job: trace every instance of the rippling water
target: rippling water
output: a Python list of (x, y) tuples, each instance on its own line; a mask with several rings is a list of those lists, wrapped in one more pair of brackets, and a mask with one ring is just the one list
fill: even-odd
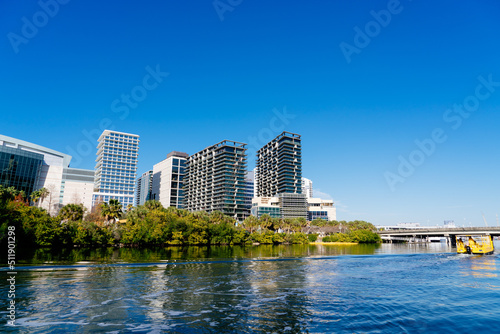
[[(130, 250), (74, 251), (56, 256), (50, 253), (32, 254), (17, 269), (16, 294), (17, 314), (16, 327), (6, 327), (6, 301), (1, 303), (2, 330), (23, 333), (95, 332), (110, 333), (133, 332), (158, 333), (238, 332), (383, 333), (420, 333), (439, 332), (460, 333), (473, 331), (491, 333), (500, 329), (500, 261), (498, 252), (490, 256), (457, 255), (444, 244), (422, 245), (384, 245), (371, 246), (262, 246), (246, 248), (204, 248), (145, 250)], [(1, 296), (7, 296), (7, 286), (1, 285)]]

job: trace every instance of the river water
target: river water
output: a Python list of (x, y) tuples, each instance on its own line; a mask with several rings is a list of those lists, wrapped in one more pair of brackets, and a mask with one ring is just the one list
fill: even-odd
[(500, 243), (496, 241), (496, 254), (488, 256), (457, 255), (447, 244), (407, 245), (394, 244), (337, 246), (327, 245), (256, 246), (244, 247), (191, 247), (187, 248), (72, 250), (54, 254), (46, 250), (17, 254), (19, 263), (16, 269), (16, 327), (7, 326), (7, 286), (2, 279), (1, 331), (25, 333), (226, 333), (295, 333), (456, 333), (475, 332), (492, 333), (500, 331)]

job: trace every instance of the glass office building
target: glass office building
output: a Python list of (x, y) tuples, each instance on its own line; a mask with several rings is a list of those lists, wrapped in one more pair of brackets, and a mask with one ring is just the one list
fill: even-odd
[(152, 189), (152, 185), (153, 171), (151, 170), (142, 174), (142, 176), (138, 178), (136, 183), (135, 200), (135, 206), (144, 205), (145, 202), (152, 199), (151, 194)]
[(17, 148), (13, 148), (5, 146), (0, 146), (0, 185), (7, 187), (15, 187), (17, 190), (25, 192), (26, 196), (29, 196), (34, 191), (39, 179), (42, 168), (44, 157), (42, 154), (31, 152)]
[(247, 209), (249, 213), (250, 213), (252, 206), (252, 200), (254, 196), (254, 173), (253, 171), (248, 173), (246, 178), (245, 181), (245, 206)]
[(0, 152), (2, 152), (0, 166), (0, 182), (5, 185), (13, 186), (20, 190), (24, 190), (28, 197), (35, 190), (43, 188), (48, 189), (48, 196), (43, 200), (36, 204), (46, 210), (52, 215), (56, 215), (59, 209), (63, 206), (70, 203), (84, 204), (87, 209), (91, 207), (94, 179), (92, 170), (70, 168), (71, 156), (67, 154), (32, 143), (0, 134)]
[(129, 204), (133, 205), (134, 201), (134, 192), (137, 168), (139, 141), (139, 135), (107, 130), (105, 130), (101, 135), (98, 140), (94, 185), (93, 206), (98, 202), (107, 202), (111, 199), (117, 199), (122, 205), (124, 210)]

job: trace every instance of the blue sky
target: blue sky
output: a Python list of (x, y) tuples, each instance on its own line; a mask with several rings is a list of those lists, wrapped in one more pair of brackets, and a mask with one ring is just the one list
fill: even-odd
[(496, 214), (500, 212), (499, 143), (500, 137), (499, 3), (495, 1), (458, 2), (454, 1), (361, 1), (349, 4), (339, 1), (172, 1), (66, 1), (43, 1), (46, 13), (37, 1), (3, 1), (0, 5), (0, 83), (1, 133), (74, 155), (72, 167), (93, 169), (95, 162), (95, 139), (102, 126), (141, 135), (139, 174), (149, 169), (173, 150), (194, 153), (223, 139), (257, 143), (250, 148), (249, 167), (253, 168), (255, 147), (284, 130), (301, 134), (303, 142), (303, 175), (313, 180), (316, 194), (336, 200), (339, 220), (363, 219), (378, 224), (394, 224), (400, 222), (419, 222), (424, 225), (442, 224), (443, 220), (453, 220), (459, 225), (483, 225), (482, 211), (490, 225), (496, 225)]

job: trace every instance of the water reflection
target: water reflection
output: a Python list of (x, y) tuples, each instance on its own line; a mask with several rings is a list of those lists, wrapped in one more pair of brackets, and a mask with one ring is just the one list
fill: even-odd
[(497, 261), (497, 256), (479, 255), (461, 255), (462, 259), (461, 264), (462, 264), (461, 273), (466, 276), (472, 276), (478, 278), (487, 278), (498, 277), (498, 271), (496, 263)]
[(347, 255), (370, 255), (379, 253), (394, 252), (396, 245), (366, 244), (359, 245), (271, 245), (249, 246), (200, 246), (178, 247), (136, 248), (109, 248), (89, 249), (81, 248), (56, 250), (50, 249), (44, 249), (28, 250), (18, 254), (18, 266), (31, 265), (42, 266), (83, 264), (139, 263), (178, 262), (200, 260), (220, 260), (295, 258), (332, 256)]
[[(487, 332), (500, 323), (500, 290), (498, 256), (475, 256), (457, 255), (445, 245), (384, 245), (351, 246), (329, 245), (308, 245), (237, 247), (172, 247), (153, 249), (132, 249), (70, 250), (60, 254), (51, 254), (43, 250), (32, 253), (32, 259), (24, 259), (26, 264), (44, 264), (41, 268), (25, 266), (19, 270), (17, 281), (18, 328), (11, 329), (29, 333), (62, 332), (235, 332), (239, 333), (252, 332), (425, 332), (431, 328), (435, 332), (449, 331), (466, 332), (472, 321), (478, 331)], [(5, 294), (7, 288), (4, 282), (0, 287), (0, 294)], [(75, 265), (57, 266), (72, 261)]]

